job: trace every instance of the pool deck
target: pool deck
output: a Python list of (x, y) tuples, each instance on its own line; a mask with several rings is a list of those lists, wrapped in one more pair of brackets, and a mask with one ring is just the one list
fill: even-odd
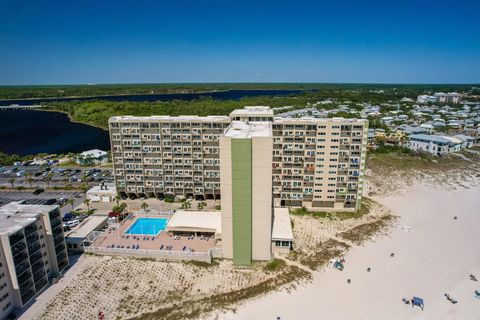
[[(126, 248), (130, 249), (138, 245), (140, 249), (155, 250), (159, 250), (162, 245), (164, 246), (163, 251), (168, 246), (172, 246), (171, 251), (182, 251), (203, 252), (207, 252), (216, 245), (216, 240), (212, 238), (194, 237), (189, 239), (185, 236), (175, 238), (169, 235), (166, 231), (162, 231), (156, 236), (145, 236), (125, 235), (124, 232), (135, 222), (136, 218), (144, 217), (147, 218), (165, 218), (170, 219), (170, 216), (166, 216), (142, 214), (135, 214), (133, 219), (127, 219), (121, 222), (118, 229), (114, 230), (107, 230), (90, 245), (93, 247), (105, 248), (113, 246)], [(183, 250), (184, 246), (187, 249)]]

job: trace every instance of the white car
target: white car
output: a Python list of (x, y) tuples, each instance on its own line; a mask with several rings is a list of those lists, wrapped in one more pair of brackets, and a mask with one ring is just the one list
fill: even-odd
[(67, 227), (71, 228), (76, 226), (80, 224), (80, 221), (76, 219), (74, 220), (68, 221), (63, 224), (64, 229), (66, 227)]

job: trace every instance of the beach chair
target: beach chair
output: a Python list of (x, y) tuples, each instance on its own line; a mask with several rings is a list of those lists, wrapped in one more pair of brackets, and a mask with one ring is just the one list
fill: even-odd
[(480, 289), (479, 289), (474, 292), (474, 297), (480, 299)]
[(419, 306), (422, 310), (423, 312), (424, 306), (424, 302), (422, 298), (417, 297), (413, 296), (415, 297), (412, 297), (411, 301), (412, 305), (412, 309), (415, 306)]

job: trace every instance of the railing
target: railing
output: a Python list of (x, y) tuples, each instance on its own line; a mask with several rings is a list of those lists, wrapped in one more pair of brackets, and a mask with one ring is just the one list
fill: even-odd
[(84, 248), (84, 252), (89, 253), (103, 254), (110, 255), (123, 255), (142, 256), (155, 257), (170, 260), (196, 260), (200, 261), (211, 262), (211, 252), (196, 252), (180, 251), (160, 250), (138, 249), (113, 248), (99, 247), (94, 247), (90, 246)]

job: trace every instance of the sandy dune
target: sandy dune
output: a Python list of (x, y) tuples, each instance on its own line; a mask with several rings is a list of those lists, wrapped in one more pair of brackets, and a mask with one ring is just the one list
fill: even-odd
[[(474, 289), (480, 289), (480, 282), (472, 282), (468, 276), (474, 273), (480, 281), (480, 186), (473, 186), (469, 189), (461, 188), (455, 191), (434, 189), (430, 186), (418, 186), (399, 196), (376, 199), (391, 209), (393, 213), (401, 217), (390, 235), (351, 250), (346, 257), (346, 269), (342, 272), (332, 269), (317, 273), (313, 282), (291, 293), (279, 292), (248, 302), (238, 308), (236, 313), (223, 314), (219, 318), (230, 319), (275, 319), (279, 315), (282, 320), (297, 319), (474, 319), (480, 319), (480, 300), (473, 297)], [(401, 301), (403, 297), (411, 298), (414, 294), (425, 299), (425, 307), (424, 311), (417, 307), (413, 309)], [(459, 302), (454, 305), (446, 300), (443, 293), (448, 293)], [(394, 258), (389, 257), (391, 252), (395, 253)], [(405, 225), (410, 227), (410, 231), (406, 231)], [(365, 271), (369, 266), (372, 272)], [(349, 277), (352, 282), (347, 284)], [(458, 216), (457, 221), (452, 218)]]

